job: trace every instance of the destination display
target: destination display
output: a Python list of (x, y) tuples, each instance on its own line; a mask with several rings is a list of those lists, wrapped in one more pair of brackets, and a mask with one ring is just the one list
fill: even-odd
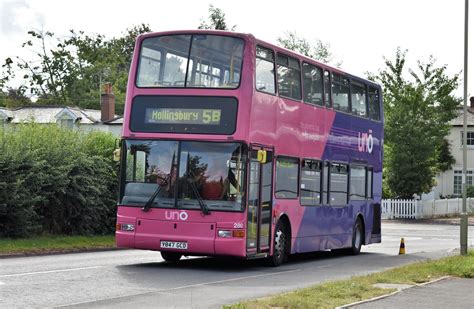
[(167, 133), (202, 134), (220, 134), (229, 135), (234, 133), (236, 129), (238, 102), (235, 97), (201, 96), (172, 96), (146, 95), (134, 97), (132, 104), (130, 124), (130, 130), (134, 132)]
[(189, 124), (212, 125), (221, 125), (221, 117), (222, 111), (219, 109), (197, 109), (175, 108), (147, 108), (145, 115), (145, 123), (168, 124)]

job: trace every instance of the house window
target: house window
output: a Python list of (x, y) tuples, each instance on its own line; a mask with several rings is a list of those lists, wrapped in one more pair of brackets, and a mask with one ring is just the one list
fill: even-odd
[[(467, 146), (470, 147), (474, 147), (474, 131), (467, 131)], [(463, 146), (464, 140), (463, 131), (461, 131), (461, 146)]]
[(64, 128), (74, 129), (74, 119), (66, 118), (62, 118), (58, 120), (59, 125)]
[[(453, 194), (456, 195), (462, 195), (462, 170), (454, 170), (454, 177)], [(474, 171), (469, 169), (466, 173), (466, 183), (467, 187), (472, 186), (474, 185)]]

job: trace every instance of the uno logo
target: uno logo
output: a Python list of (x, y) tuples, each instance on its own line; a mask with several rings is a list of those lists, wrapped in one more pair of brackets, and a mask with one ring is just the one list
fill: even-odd
[(165, 219), (168, 220), (173, 220), (178, 221), (176, 220), (182, 221), (186, 221), (188, 218), (188, 214), (184, 211), (165, 211)]
[(359, 132), (358, 135), (358, 150), (359, 152), (363, 152), (372, 153), (374, 144), (374, 140), (372, 134), (372, 130), (368, 130), (370, 131), (367, 133), (363, 133)]

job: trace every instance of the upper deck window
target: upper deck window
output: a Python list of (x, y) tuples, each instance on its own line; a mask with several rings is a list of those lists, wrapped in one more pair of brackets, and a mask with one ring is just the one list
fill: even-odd
[(304, 93), (304, 101), (307, 103), (323, 106), (324, 105), (323, 100), (323, 81), (322, 70), (315, 66), (303, 62), (303, 71)]
[(331, 94), (331, 75), (329, 71), (324, 71), (324, 98), (326, 107), (330, 108), (332, 107)]
[(196, 87), (203, 88), (238, 88), (240, 80), (244, 42), (238, 38), (224, 36), (204, 35), (172, 35), (146, 38), (142, 43), (136, 82), (137, 87), (155, 87), (178, 88), (183, 87), (192, 88)]
[(297, 100), (301, 100), (301, 91), (300, 64), (298, 60), (287, 56), (286, 55), (278, 54), (277, 58), (278, 72), (278, 85), (279, 95)]
[(275, 86), (275, 73), (274, 54), (271, 50), (258, 46), (256, 52), (256, 89), (265, 92), (275, 94), (276, 91)]
[(350, 112), (349, 107), (349, 80), (346, 78), (338, 74), (332, 74), (332, 93), (333, 105), (335, 110), (339, 110), (345, 112)]
[(367, 96), (366, 91), (366, 87), (364, 84), (356, 82), (352, 82), (351, 85), (351, 101), (352, 113), (355, 115), (363, 117), (367, 117), (367, 107), (366, 100)]
[(371, 87), (369, 87), (368, 102), (369, 100), (368, 108), (369, 106), (369, 113), (370, 119), (376, 120), (380, 120), (381, 119), (380, 114), (380, 107), (379, 90), (375, 88)]

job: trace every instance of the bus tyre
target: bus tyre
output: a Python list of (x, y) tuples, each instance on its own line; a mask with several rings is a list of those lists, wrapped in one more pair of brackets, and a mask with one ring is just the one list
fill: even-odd
[(174, 252), (160, 251), (162, 252), (160, 252), (163, 259), (168, 262), (175, 262), (179, 261), (182, 255), (180, 253)]
[(273, 255), (270, 258), (270, 266), (277, 267), (283, 264), (287, 260), (288, 254), (288, 235), (284, 224), (280, 220), (276, 226), (275, 230), (274, 245)]
[(360, 218), (357, 218), (357, 219), (354, 225), (353, 231), (352, 242), (352, 246), (348, 249), (348, 253), (351, 255), (357, 255), (360, 253), (363, 241), (364, 234), (363, 231), (363, 226), (362, 222)]

